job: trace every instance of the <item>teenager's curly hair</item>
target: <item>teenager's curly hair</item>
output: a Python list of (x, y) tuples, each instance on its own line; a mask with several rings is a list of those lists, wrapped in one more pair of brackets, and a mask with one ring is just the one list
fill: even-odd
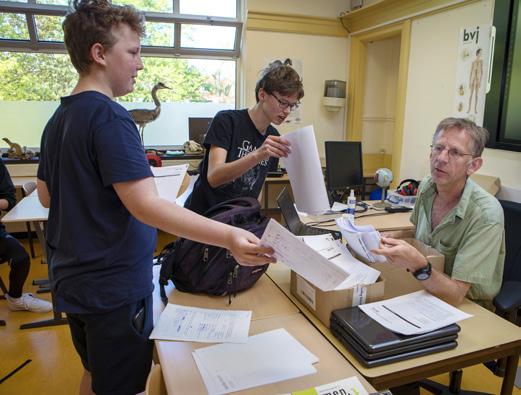
[(64, 42), (73, 65), (79, 73), (87, 71), (92, 61), (90, 54), (91, 47), (96, 43), (101, 43), (106, 49), (111, 47), (115, 44), (115, 39), (111, 32), (112, 28), (120, 24), (125, 24), (141, 36), (144, 34), (144, 16), (132, 6), (128, 5), (120, 6), (111, 4), (108, 0), (72, 0), (72, 11), (67, 14), (62, 25), (64, 33)]

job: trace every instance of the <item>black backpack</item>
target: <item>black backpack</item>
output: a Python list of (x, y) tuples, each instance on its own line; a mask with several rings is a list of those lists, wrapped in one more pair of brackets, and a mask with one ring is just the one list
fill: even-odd
[[(262, 275), (268, 269), (268, 264), (260, 266), (242, 266), (238, 264), (229, 251), (223, 248), (196, 242), (188, 239), (180, 238), (164, 247), (157, 259), (157, 264), (161, 265), (159, 281), (161, 298), (166, 305), (167, 300), (164, 288), (171, 279), (177, 289), (184, 292), (193, 292), (214, 295), (232, 295), (240, 291), (250, 288)], [(204, 216), (223, 223), (242, 228), (251, 232), (260, 238), (270, 220), (260, 213), (260, 205), (257, 199), (248, 197), (240, 197), (223, 202), (209, 209)]]

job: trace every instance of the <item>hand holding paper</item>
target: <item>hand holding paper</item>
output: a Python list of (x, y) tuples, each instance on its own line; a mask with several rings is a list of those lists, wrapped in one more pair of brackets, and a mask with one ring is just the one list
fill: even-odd
[(354, 224), (354, 220), (350, 217), (342, 217), (335, 220), (341, 231), (342, 235), (346, 240), (348, 245), (361, 257), (367, 261), (372, 263), (379, 262), (384, 262), (386, 261), (385, 257), (377, 254), (373, 254), (371, 251), (380, 247), (380, 236), (373, 226), (371, 225), (358, 226)]

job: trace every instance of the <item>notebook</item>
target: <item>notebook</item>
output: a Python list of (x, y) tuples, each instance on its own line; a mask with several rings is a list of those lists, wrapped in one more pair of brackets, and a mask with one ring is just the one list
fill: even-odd
[(284, 188), (278, 196), (277, 199), (277, 203), (281, 211), (283, 217), (289, 230), (295, 235), (301, 236), (310, 235), (332, 234), (335, 239), (341, 239), (341, 232), (319, 228), (306, 225), (300, 219), (292, 198), (287, 188)]
[(331, 331), (358, 360), (365, 366), (376, 366), (455, 348), (457, 344), (456, 340), (460, 327), (455, 324), (427, 333), (411, 336), (407, 336), (394, 333), (373, 320), (357, 307), (351, 307), (333, 311), (331, 318)]

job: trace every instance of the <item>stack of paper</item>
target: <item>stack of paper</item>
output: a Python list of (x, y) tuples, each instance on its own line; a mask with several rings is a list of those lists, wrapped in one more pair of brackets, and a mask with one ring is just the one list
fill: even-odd
[(192, 353), (209, 394), (224, 394), (258, 386), (264, 385), (316, 373), (316, 369), (312, 365), (318, 361), (317, 357), (310, 352), (284, 329), (278, 329), (249, 337), (248, 342), (244, 344), (236, 344), (226, 343), (198, 349)]
[(303, 278), (323, 291), (329, 291), (338, 289), (348, 288), (361, 283), (368, 284), (375, 282), (380, 272), (365, 265), (351, 256), (343, 246), (333, 243), (332, 239), (318, 238), (311, 242), (312, 248), (275, 221), (271, 219), (261, 239), (263, 243), (270, 246), (274, 249), (277, 260), (283, 262)]
[(358, 226), (354, 224), (354, 219), (350, 215), (336, 219), (336, 222), (341, 231), (342, 235), (348, 244), (358, 256), (367, 261), (372, 263), (379, 262), (386, 262), (386, 258), (383, 256), (371, 253), (372, 248), (373, 249), (379, 248), (380, 244), (380, 233), (371, 225)]
[(169, 303), (162, 313), (149, 338), (151, 339), (172, 340), (206, 342), (226, 342), (243, 343), (247, 341), (252, 312), (250, 311), (235, 311), (208, 309), (177, 305)]

